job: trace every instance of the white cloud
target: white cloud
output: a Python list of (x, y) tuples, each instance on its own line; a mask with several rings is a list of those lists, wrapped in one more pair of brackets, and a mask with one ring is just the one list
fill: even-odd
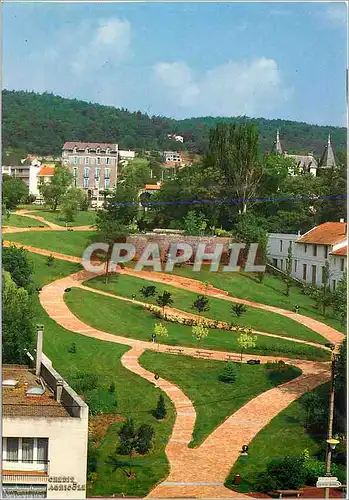
[(169, 101), (175, 101), (178, 106), (179, 115), (185, 110), (185, 114), (230, 115), (246, 114), (252, 116), (264, 114), (279, 106), (281, 102), (287, 100), (291, 93), (291, 89), (284, 89), (281, 72), (274, 60), (263, 57), (247, 62), (237, 62), (231, 61), (208, 70), (199, 78), (194, 78), (192, 70), (184, 63), (160, 63), (154, 66), (154, 73), (161, 88), (163, 97)]
[(344, 2), (342, 3), (329, 3), (325, 11), (325, 18), (331, 26), (336, 27), (345, 27), (347, 24), (347, 6)]

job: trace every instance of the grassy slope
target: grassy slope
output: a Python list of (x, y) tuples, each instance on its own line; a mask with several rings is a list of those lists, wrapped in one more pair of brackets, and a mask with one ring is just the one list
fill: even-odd
[(230, 295), (235, 297), (258, 302), (293, 311), (296, 304), (300, 306), (300, 313), (317, 319), (343, 332), (346, 330), (337, 318), (330, 316), (325, 318), (316, 308), (313, 300), (309, 297), (303, 294), (300, 288), (296, 286), (292, 286), (290, 294), (287, 298), (284, 293), (285, 286), (282, 280), (276, 276), (266, 275), (263, 284), (260, 284), (252, 274), (244, 273), (236, 273), (210, 272), (208, 268), (204, 268), (199, 272), (193, 272), (191, 266), (175, 267), (173, 271), (176, 274), (192, 278), (204, 282), (208, 282), (212, 285), (224, 290), (228, 291)]
[(2, 225), (4, 226), (25, 227), (36, 227), (41, 226), (46, 224), (43, 223), (27, 217), (14, 214), (11, 214), (9, 218), (5, 217), (6, 216), (2, 217)]
[[(88, 491), (89, 495), (109, 495), (113, 494), (138, 495), (143, 496), (147, 494), (153, 486), (168, 473), (168, 465), (164, 450), (174, 422), (174, 409), (170, 401), (165, 395), (169, 415), (165, 421), (159, 423), (149, 412), (155, 408), (160, 392), (153, 385), (122, 367), (120, 357), (129, 349), (125, 346), (103, 342), (74, 334), (62, 328), (49, 318), (39, 303), (38, 298), (34, 296), (35, 316), (35, 322), (43, 324), (45, 328), (44, 343), (44, 351), (53, 362), (54, 367), (69, 381), (77, 370), (96, 373), (99, 378), (99, 384), (102, 389), (109, 386), (111, 382), (115, 381), (116, 391), (110, 397), (116, 398), (118, 403), (116, 411), (126, 417), (131, 416), (137, 425), (144, 423), (149, 423), (155, 427), (156, 437), (153, 450), (148, 456), (137, 457), (135, 461), (137, 476), (134, 481), (127, 480), (121, 470), (115, 472), (106, 464), (109, 454), (115, 450), (117, 439), (117, 431), (122, 423), (116, 422), (110, 426), (106, 437), (100, 445), (100, 457), (97, 471), (98, 477), (93, 486), (92, 490)], [(53, 267), (46, 266), (44, 257), (33, 254), (28, 254), (35, 267), (35, 286), (41, 286), (52, 281), (58, 277), (69, 274), (79, 269), (78, 265), (62, 261), (56, 261)], [(76, 345), (76, 354), (69, 353), (68, 348), (74, 341)]]
[[(44, 218), (48, 221), (56, 224), (61, 226), (65, 226), (66, 221), (63, 215), (60, 211), (44, 210), (37, 210), (30, 212), (34, 215), (39, 215)], [(96, 211), (79, 211), (74, 221), (69, 223), (70, 226), (79, 226), (92, 225), (95, 223)]]
[[(270, 461), (287, 455), (294, 456), (299, 456), (304, 449), (308, 449), (311, 455), (316, 455), (320, 452), (322, 443), (326, 440), (326, 436), (320, 436), (320, 439), (315, 439), (309, 435), (303, 427), (306, 415), (305, 411), (301, 403), (302, 397), (284, 410), (271, 421), (252, 441), (249, 445), (248, 458), (241, 457), (236, 463), (232, 469), (226, 481), (226, 485), (231, 488), (241, 492), (249, 492), (254, 491), (254, 484), (258, 473), (263, 472)], [(315, 389), (319, 394), (328, 395), (329, 388), (328, 384), (325, 384)], [(234, 475), (238, 473), (242, 475), (242, 480), (240, 486), (232, 485)], [(343, 467), (339, 467), (343, 474)]]
[(22, 243), (31, 246), (69, 255), (80, 257), (82, 256), (83, 252), (90, 244), (90, 237), (95, 233), (87, 231), (69, 232), (71, 231), (51, 231), (49, 232), (29, 232), (5, 235), (5, 239), (11, 241)]
[[(315, 332), (293, 320), (275, 313), (249, 307), (247, 313), (239, 318), (235, 315), (231, 315), (231, 308), (232, 304), (221, 299), (209, 298), (210, 310), (203, 313), (203, 316), (218, 320), (223, 320), (229, 323), (231, 322), (265, 332), (324, 344), (328, 341), (323, 337)], [(151, 285), (155, 285), (157, 290), (157, 294), (166, 290), (172, 292), (173, 307), (189, 312), (198, 313), (192, 307), (193, 302), (197, 298), (197, 294), (192, 292), (166, 285), (145, 280), (131, 276), (113, 274), (109, 279), (109, 282), (106, 286), (103, 276), (94, 278), (85, 282), (86, 285), (112, 293), (130, 298), (135, 294), (137, 299), (139, 300), (156, 304), (156, 297), (150, 297), (145, 299), (139, 292), (143, 286)]]
[[(268, 377), (264, 365), (251, 365), (235, 363), (236, 379), (234, 384), (221, 383), (218, 378), (225, 365), (223, 361), (204, 360), (147, 351), (141, 357), (140, 362), (144, 367), (157, 373), (162, 377), (173, 382), (183, 390), (194, 404), (197, 414), (192, 444), (194, 446), (198, 445), (219, 425), (234, 412), (259, 394), (277, 385)], [(302, 372), (295, 368), (288, 380), (297, 376)], [(279, 380), (278, 384), (288, 379)]]
[[(154, 330), (154, 325), (159, 321), (137, 304), (128, 303), (111, 297), (105, 297), (92, 292), (74, 288), (69, 292), (65, 294), (65, 300), (71, 311), (81, 320), (94, 327), (113, 334), (144, 340), (151, 340), (151, 335)], [(326, 360), (329, 355), (325, 350), (281, 339), (259, 335), (256, 348), (247, 350), (251, 354), (256, 353), (299, 358)], [(208, 336), (199, 347), (221, 350), (226, 350), (234, 352), (240, 352), (237, 340), (239, 334), (220, 330), (211, 330)], [(190, 327), (168, 322), (166, 325), (168, 329), (168, 336), (163, 343), (171, 345), (183, 345), (197, 347), (197, 342), (192, 336), (192, 332)]]

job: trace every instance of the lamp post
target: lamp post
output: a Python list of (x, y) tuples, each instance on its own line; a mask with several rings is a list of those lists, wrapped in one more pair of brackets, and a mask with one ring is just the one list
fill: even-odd
[[(334, 384), (335, 376), (335, 372), (336, 358), (337, 352), (335, 352), (335, 345), (332, 349), (331, 360), (331, 380), (330, 395), (329, 408), (328, 431), (327, 447), (326, 460), (326, 468), (325, 472), (328, 477), (331, 473), (331, 466), (332, 450), (334, 450), (336, 445), (339, 441), (332, 438), (333, 429), (334, 407), (335, 389)], [(329, 488), (325, 488), (325, 499), (329, 499)]]

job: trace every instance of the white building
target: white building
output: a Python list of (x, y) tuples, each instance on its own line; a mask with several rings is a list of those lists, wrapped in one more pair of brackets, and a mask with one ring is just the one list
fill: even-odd
[[(3, 395), (2, 418), (2, 498), (86, 498), (87, 449), (88, 435), (88, 407), (82, 400), (54, 369), (49, 359), (42, 353), (36, 371), (22, 365), (3, 365), (2, 391)], [(40, 346), (37, 352), (41, 352)]]
[(40, 169), (40, 163), (33, 162), (29, 165), (25, 165), (23, 164), (19, 166), (2, 166), (2, 174), (9, 175), (21, 179), (28, 186), (29, 190), (29, 194), (37, 196), (38, 194), (38, 176)]
[(326, 261), (328, 261), (330, 268), (330, 281), (331, 289), (335, 289), (338, 283), (342, 278), (347, 267), (347, 224), (342, 220), (339, 222), (327, 222), (315, 227), (303, 235), (288, 234), (280, 233), (270, 233), (268, 244), (268, 257), (273, 265), (281, 270), (285, 271), (289, 245), (292, 245), (292, 276), (306, 283), (320, 286), (323, 282), (323, 275)]
[(183, 143), (184, 141), (184, 137), (180, 135), (172, 134), (168, 134), (168, 138), (170, 139), (174, 139), (175, 141)]
[(174, 162), (179, 164), (179, 166), (182, 162), (182, 158), (180, 153), (179, 152), (169, 151), (164, 151), (162, 157), (163, 157), (163, 161), (164, 163), (171, 162), (171, 163)]
[(134, 159), (136, 154), (135, 151), (127, 150), (119, 150), (118, 155), (119, 153), (119, 163), (123, 166), (129, 165), (127, 164)]

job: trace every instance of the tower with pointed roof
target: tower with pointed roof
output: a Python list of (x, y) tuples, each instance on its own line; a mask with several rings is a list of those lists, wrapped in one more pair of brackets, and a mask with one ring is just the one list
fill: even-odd
[(273, 152), (276, 154), (282, 155), (283, 153), (283, 152), (280, 140), (279, 129), (277, 131), (276, 137), (276, 141), (274, 141), (274, 147)]
[(334, 168), (336, 167), (336, 163), (334, 154), (331, 142), (331, 137), (329, 133), (328, 137), (328, 141), (323, 154), (320, 161), (320, 168)]

